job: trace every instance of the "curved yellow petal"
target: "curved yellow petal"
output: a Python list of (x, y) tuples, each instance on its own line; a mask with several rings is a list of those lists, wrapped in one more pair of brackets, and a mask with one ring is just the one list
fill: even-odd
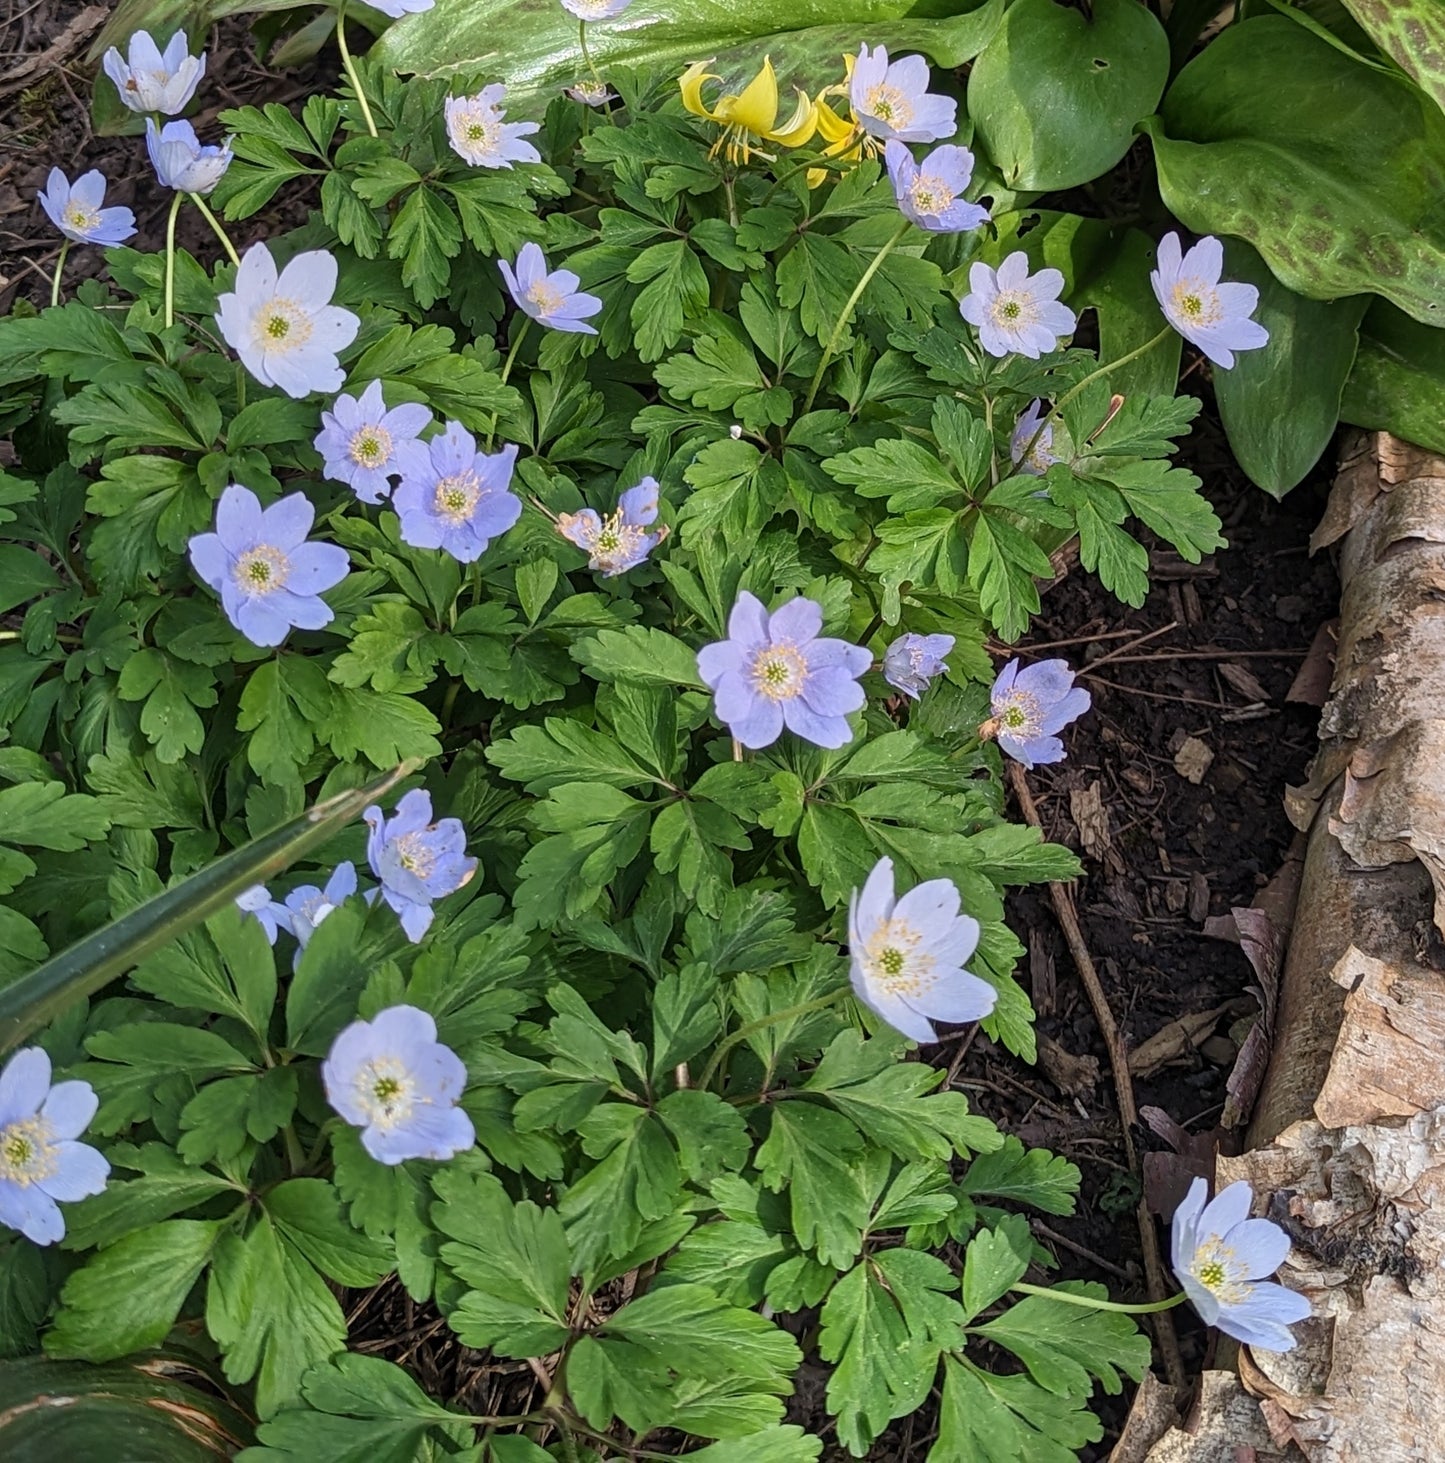
[(810, 140), (817, 128), (817, 107), (801, 88), (795, 88), (797, 101), (793, 115), (787, 122), (766, 134), (767, 138), (785, 147), (799, 146)]
[(831, 144), (843, 142), (851, 137), (856, 130), (855, 124), (842, 118), (830, 107), (819, 103), (815, 110), (816, 131), (825, 141)]
[(778, 102), (776, 75), (769, 58), (765, 58), (762, 68), (738, 96), (729, 99), (727, 119), (730, 124), (740, 126), (759, 136), (768, 136), (776, 121)]
[(703, 81), (721, 79), (706, 69), (713, 63), (711, 59), (692, 63), (678, 81), (684, 108), (693, 114), (709, 120), (716, 120), (715, 114), (707, 108), (702, 99), (701, 90)]

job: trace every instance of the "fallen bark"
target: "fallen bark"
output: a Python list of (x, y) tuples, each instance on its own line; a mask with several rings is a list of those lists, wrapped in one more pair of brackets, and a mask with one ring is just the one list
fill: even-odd
[(1304, 1457), (1311, 1463), (1438, 1463), (1445, 1458), (1445, 973), (1445, 577), (1445, 461), (1381, 434), (1354, 440), (1312, 548), (1340, 542), (1342, 605), (1336, 666), (1311, 779), (1288, 799), (1291, 819), (1309, 835), (1295, 924), (1280, 984), (1274, 1047), (1243, 1156), (1218, 1159), (1218, 1185), (1244, 1178), (1254, 1186), (1262, 1212), (1287, 1227), (1295, 1245), (1279, 1279), (1309, 1297), (1315, 1310), (1292, 1353), (1239, 1351), (1237, 1373), (1209, 1372), (1190, 1419), (1166, 1432), (1143, 1456), (1151, 1463)]

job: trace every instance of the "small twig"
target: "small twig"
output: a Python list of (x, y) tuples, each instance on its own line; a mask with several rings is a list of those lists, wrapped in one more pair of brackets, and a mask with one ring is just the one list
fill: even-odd
[(1091, 671), (1095, 668), (1118, 658), (1130, 651), (1179, 627), (1179, 621), (1172, 621), (1165, 625), (1140, 635), (1135, 639), (1128, 641), (1116, 650), (1105, 654), (1088, 665), (1087, 669)]
[[(1132, 1131), (1137, 1118), (1137, 1107), (1127, 1060), (1127, 1050), (1085, 942), (1071, 893), (1064, 884), (1053, 880), (1049, 886), (1052, 904), (1106, 1046), (1121, 1120), (1123, 1144), (1129, 1167), (1138, 1179), (1142, 1173)], [(1161, 1301), (1174, 1290), (1166, 1281), (1154, 1222), (1142, 1192), (1136, 1212), (1150, 1300)], [(1170, 1384), (1182, 1388), (1185, 1376), (1175, 1331), (1167, 1312), (1157, 1313), (1152, 1324)], [(1042, 824), (1021, 765), (1008, 762), (1009, 780), (1026, 821), (1042, 831)]]
[(1135, 1278), (1127, 1271), (1085, 1246), (1056, 1231), (1039, 1220), (1032, 1220), (1031, 1225), (1036, 1234), (1067, 1249), (1090, 1262), (1102, 1270), (1127, 1283), (1132, 1283)]

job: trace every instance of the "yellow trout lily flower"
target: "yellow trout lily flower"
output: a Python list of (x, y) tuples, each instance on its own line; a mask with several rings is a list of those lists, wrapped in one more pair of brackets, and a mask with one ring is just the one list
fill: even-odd
[(710, 109), (702, 98), (703, 81), (724, 79), (707, 70), (712, 60), (693, 63), (678, 81), (685, 109), (724, 128), (709, 154), (710, 158), (725, 148), (728, 162), (748, 161), (753, 151), (770, 160), (774, 155), (760, 150), (758, 142), (768, 142), (790, 148), (805, 144), (813, 135), (817, 125), (815, 105), (801, 88), (795, 88), (798, 100), (792, 117), (779, 127), (777, 78), (769, 57), (765, 59), (760, 70), (739, 94), (723, 93)]
[[(820, 93), (815, 109), (816, 133), (827, 144), (822, 151), (822, 157), (837, 158), (848, 164), (854, 164), (862, 157), (868, 137), (855, 122), (840, 117), (824, 100), (828, 95), (846, 91), (846, 85), (842, 87), (830, 87)], [(827, 168), (815, 168), (808, 171), (807, 180), (810, 188), (817, 188), (838, 170)]]

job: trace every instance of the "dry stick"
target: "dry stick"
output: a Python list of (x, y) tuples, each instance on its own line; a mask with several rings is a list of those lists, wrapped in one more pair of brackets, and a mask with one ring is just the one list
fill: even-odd
[[(1128, 1066), (1127, 1052), (1082, 934), (1071, 893), (1065, 885), (1055, 880), (1048, 885), (1054, 909), (1107, 1048), (1121, 1122), (1124, 1148), (1130, 1171), (1142, 1181), (1139, 1159), (1131, 1131), (1137, 1119), (1137, 1108)], [(1165, 1278), (1155, 1226), (1142, 1193), (1136, 1212), (1150, 1300), (1161, 1301), (1174, 1291)], [(1153, 1315), (1154, 1330), (1170, 1384), (1178, 1388), (1184, 1385), (1185, 1375), (1171, 1316), (1166, 1311)], [(1010, 760), (1008, 767), (1010, 781), (1026, 821), (1042, 832), (1042, 824), (1022, 767)]]

